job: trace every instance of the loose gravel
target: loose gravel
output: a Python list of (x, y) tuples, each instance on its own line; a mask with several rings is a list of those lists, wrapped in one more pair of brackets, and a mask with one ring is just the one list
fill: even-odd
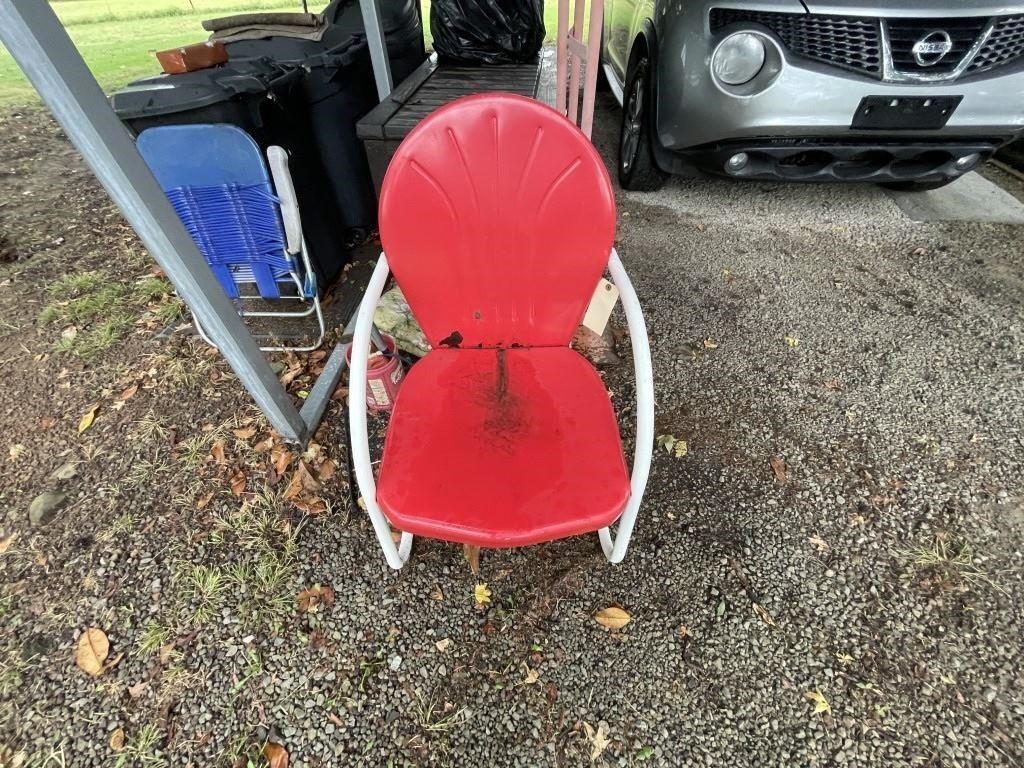
[[(197, 345), (175, 342), (170, 351), (190, 364), (206, 361), (202, 382), (155, 380), (154, 393), (127, 403), (120, 427), (102, 422), (80, 438), (73, 428), (95, 393), (155, 351), (135, 336), (94, 367), (46, 361), (52, 382), (68, 364), (74, 387), (38, 390), (38, 373), (15, 374), (0, 399), (4, 439), (22, 444), (39, 469), (4, 472), (1, 538), (19, 534), (0, 562), (0, 765), (247, 765), (268, 738), (289, 750), (292, 767), (337, 766), (1019, 765), (1024, 761), (1024, 583), (1021, 572), (1024, 531), (1024, 232), (993, 224), (914, 224), (875, 188), (672, 180), (659, 194), (619, 193), (619, 250), (646, 310), (655, 364), (658, 433), (687, 441), (683, 457), (659, 449), (632, 547), (621, 566), (604, 564), (594, 537), (484, 555), (476, 578), (453, 545), (420, 540), (406, 569), (392, 573), (378, 554), (370, 527), (339, 481), (332, 512), (305, 521), (273, 502), (264, 540), (253, 541), (213, 524), (230, 518), (239, 501), (221, 492), (203, 513), (171, 500), (182, 485), (209, 480), (179, 463), (141, 482), (138, 468), (166, 437), (133, 437), (147, 408), (158, 407), (181, 438), (205, 423), (226, 423), (249, 407), (236, 382)], [(203, 595), (183, 587), (182, 568), (257, 564), (289, 547), (282, 576), (266, 593), (219, 592), (212, 615), (196, 621)], [(105, 629), (118, 662), (95, 680), (73, 665), (78, 635), (92, 625)], [(4, 316), (24, 331), (4, 339), (42, 352), (53, 340), (30, 326), (37, 311), (3, 288)], [(619, 113), (605, 96), (599, 103), (595, 143), (613, 159)], [(335, 402), (318, 442), (344, 465), (344, 411)], [(631, 446), (628, 369), (605, 372)], [(294, 607), (296, 593), (318, 583), (333, 587), (334, 602), (302, 615)], [(30, 527), (28, 507), (45, 490), (68, 494), (49, 521)], [(26, 428), (50, 408), (58, 397), (68, 412), (57, 436)], [(592, 614), (613, 604), (627, 610), (632, 621), (617, 633), (603, 630)], [(47, 475), (71, 457), (81, 462), (77, 477), (55, 484)], [(15, 288), (29, 284), (41, 262), (9, 267)], [(474, 604), (478, 581), (493, 592), (490, 605)], [(173, 650), (138, 652), (144, 636)], [(80, 174), (73, 183), (93, 192), (96, 184)], [(51, 135), (46, 152), (59, 152), (61, 139)]]

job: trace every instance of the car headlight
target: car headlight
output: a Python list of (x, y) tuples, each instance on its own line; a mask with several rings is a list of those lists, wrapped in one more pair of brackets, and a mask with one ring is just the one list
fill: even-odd
[(759, 73), (764, 65), (766, 58), (765, 46), (760, 36), (752, 33), (740, 32), (727, 37), (716, 49), (712, 61), (712, 70), (716, 78), (725, 85), (738, 86), (747, 83)]

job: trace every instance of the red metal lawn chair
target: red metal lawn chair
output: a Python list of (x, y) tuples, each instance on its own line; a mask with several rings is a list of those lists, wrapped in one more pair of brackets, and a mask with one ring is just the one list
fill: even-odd
[[(648, 340), (639, 302), (613, 245), (616, 216), (612, 185), (598, 153), (576, 126), (547, 106), (525, 97), (496, 93), (462, 98), (431, 113), (399, 146), (383, 181), (379, 217), (383, 249), (359, 310), (354, 334), (349, 397), (354, 469), (362, 496), (389, 566), (398, 569), (407, 561), (414, 534), (492, 549), (521, 546), (597, 531), (607, 559), (619, 563), (626, 552), (649, 472), (653, 445), (653, 382)], [(395, 402), (376, 483), (369, 454), (365, 403), (366, 369), (373, 313), (391, 270), (434, 349), (410, 369)], [(637, 435), (632, 477), (628, 473), (610, 397), (593, 366), (568, 346), (606, 265), (620, 292), (630, 331), (637, 382)], [(403, 533), (396, 547), (388, 522)], [(614, 540), (609, 527), (619, 521)]]

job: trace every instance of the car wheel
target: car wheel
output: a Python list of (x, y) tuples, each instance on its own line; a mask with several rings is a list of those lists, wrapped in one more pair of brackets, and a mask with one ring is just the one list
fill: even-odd
[(948, 179), (941, 181), (924, 182), (910, 181), (886, 182), (880, 184), (881, 187), (897, 191), (920, 192), (934, 190), (944, 187), (957, 179)]
[(651, 191), (659, 189), (668, 176), (655, 164), (651, 143), (651, 131), (650, 118), (652, 111), (647, 103), (651, 90), (649, 86), (649, 60), (644, 57), (637, 61), (627, 74), (619, 146), (618, 173), (620, 184), (626, 190)]

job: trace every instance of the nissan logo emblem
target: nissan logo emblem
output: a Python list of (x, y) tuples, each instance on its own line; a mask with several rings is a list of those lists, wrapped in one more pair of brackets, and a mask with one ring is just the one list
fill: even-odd
[(935, 30), (927, 34), (915, 43), (912, 48), (912, 52), (915, 62), (922, 67), (930, 67), (936, 65), (948, 54), (952, 51), (953, 45), (950, 35), (944, 30)]

